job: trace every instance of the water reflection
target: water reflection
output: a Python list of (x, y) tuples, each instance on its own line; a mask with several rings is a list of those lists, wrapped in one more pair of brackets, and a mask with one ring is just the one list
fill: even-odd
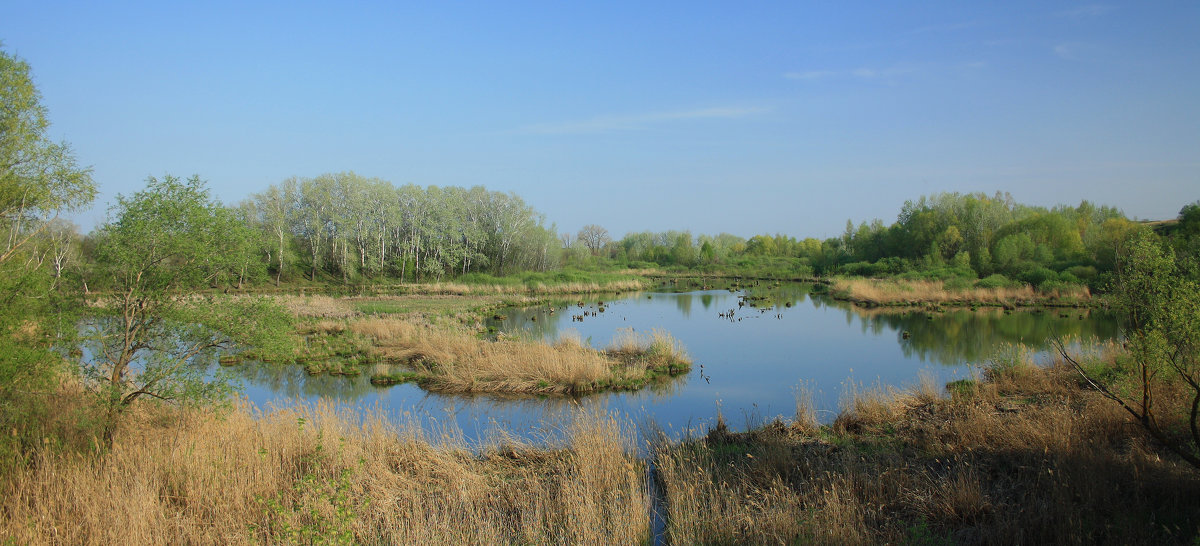
[(307, 376), (302, 367), (254, 363), (228, 368), (242, 378), (252, 401), (333, 399), (349, 405), (382, 404), (398, 414), (414, 412), (456, 423), (469, 437), (499, 425), (514, 434), (526, 436), (543, 427), (559, 427), (577, 407), (616, 410), (638, 420), (650, 420), (665, 428), (692, 427), (712, 419), (719, 405), (726, 415), (790, 415), (796, 406), (792, 388), (802, 382), (814, 389), (814, 402), (822, 416), (832, 416), (847, 380), (903, 386), (914, 384), (923, 369), (944, 382), (969, 375), (966, 364), (981, 363), (1001, 344), (1020, 343), (1044, 349), (1052, 336), (1110, 339), (1119, 335), (1114, 319), (1097, 311), (1008, 312), (992, 309), (936, 312), (859, 308), (813, 292), (811, 285), (762, 283), (753, 286), (721, 287), (703, 291), (612, 294), (552, 302), (529, 308), (499, 311), (484, 323), (496, 334), (552, 340), (571, 330), (595, 348), (607, 347), (617, 330), (630, 327), (639, 332), (657, 328), (668, 331), (681, 341), (697, 364), (690, 374), (634, 392), (602, 393), (579, 398), (430, 394), (411, 384), (382, 388), (369, 384), (369, 371), (358, 377)]
[[(932, 315), (920, 312), (898, 313), (881, 313), (860, 317), (864, 324), (872, 324), (877, 335), (885, 331), (900, 332), (898, 341), (906, 357), (917, 356), (921, 361), (953, 366), (968, 362), (979, 362), (988, 358), (994, 348), (1001, 343), (1020, 343), (1041, 349), (1047, 347), (1052, 337), (1084, 339), (1092, 338), (1105, 339), (1115, 338), (1118, 334), (1116, 320), (1089, 319), (1090, 312), (1071, 311), (1066, 318), (1051, 312), (1013, 312), (1007, 315), (1001, 310), (956, 310)], [(910, 335), (904, 340), (905, 331)]]

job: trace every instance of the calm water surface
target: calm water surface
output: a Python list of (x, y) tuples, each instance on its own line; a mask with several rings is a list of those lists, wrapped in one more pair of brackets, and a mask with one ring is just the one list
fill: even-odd
[[(504, 312), (506, 319), (487, 324), (505, 334), (552, 340), (570, 330), (599, 349), (609, 344), (620, 329), (668, 331), (683, 343), (694, 361), (692, 372), (637, 392), (601, 393), (578, 398), (432, 394), (410, 384), (382, 388), (371, 385), (367, 374), (355, 378), (306, 375), (302, 367), (252, 363), (229, 368), (242, 378), (245, 394), (262, 408), (269, 404), (329, 399), (348, 406), (375, 407), (397, 419), (416, 419), (429, 429), (457, 429), (469, 440), (481, 438), (495, 427), (528, 439), (553, 436), (567, 427), (577, 407), (598, 408), (621, 413), (639, 424), (653, 423), (673, 436), (712, 423), (719, 410), (733, 428), (745, 428), (775, 417), (794, 415), (797, 386), (810, 390), (820, 419), (830, 421), (837, 410), (839, 398), (850, 384), (910, 387), (925, 373), (941, 383), (971, 376), (971, 364), (982, 364), (999, 345), (1018, 342), (1044, 349), (1052, 334), (1112, 339), (1118, 333), (1115, 321), (1101, 312), (1084, 310), (1005, 313), (999, 310), (955, 310), (932, 314), (921, 311), (900, 312), (860, 309), (811, 292), (811, 285), (788, 285), (737, 290), (708, 290), (682, 293), (648, 292), (593, 297)], [(581, 322), (571, 319), (586, 314)]]

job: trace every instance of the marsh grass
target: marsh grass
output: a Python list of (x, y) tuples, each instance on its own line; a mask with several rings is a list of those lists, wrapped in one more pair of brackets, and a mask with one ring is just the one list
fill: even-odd
[[(111, 451), (96, 451), (68, 423), (88, 413), (86, 401), (64, 384), (44, 428), (62, 442), (31, 449), (22, 463), (9, 466), (0, 483), (0, 539), (16, 543), (143, 543), (588, 544), (642, 544), (649, 540), (650, 488), (628, 424), (608, 414), (579, 413), (565, 438), (537, 447), (500, 434), (481, 445), (467, 445), (453, 430), (434, 436), (415, 425), (393, 423), (377, 412), (362, 413), (325, 404), (258, 411), (241, 405), (226, 413), (140, 403), (120, 427)], [(740, 434), (718, 425), (702, 437), (656, 443), (652, 457), (671, 544), (867, 544), (890, 543), (947, 544), (1190, 544), (1200, 533), (1200, 475), (1159, 446), (1111, 402), (1083, 386), (1075, 373), (1060, 362), (1030, 366), (1022, 348), (1014, 348), (966, 387), (945, 395), (929, 381), (905, 393), (858, 387), (843, 409), (845, 426), (777, 421)], [(1119, 344), (1083, 347), (1090, 366), (1116, 369), (1109, 377), (1115, 389), (1129, 379)], [(1174, 407), (1189, 400), (1164, 394), (1159, 400)], [(381, 323), (373, 326), (383, 332), (407, 326)], [(798, 395), (798, 416), (812, 411)]]
[(585, 346), (577, 336), (564, 336), (554, 343), (520, 339), (485, 340), (458, 330), (448, 329), (391, 318), (370, 318), (349, 324), (350, 332), (373, 340), (373, 350), (386, 360), (406, 365), (409, 370), (376, 374), (372, 380), (378, 384), (413, 381), (426, 389), (444, 392), (491, 392), (561, 394), (590, 392), (597, 390), (638, 388), (660, 376), (685, 373), (691, 366), (679, 342), (664, 332), (654, 332), (645, 336), (618, 336), (619, 349), (600, 351)]
[(650, 284), (643, 279), (631, 278), (620, 278), (611, 280), (556, 282), (552, 280), (531, 280), (519, 283), (437, 283), (405, 285), (400, 290), (406, 294), (439, 295), (525, 295), (578, 294), (637, 291), (645, 288)]
[(644, 465), (633, 454), (630, 428), (607, 415), (581, 416), (559, 447), (537, 448), (502, 437), (478, 450), (451, 435), (428, 439), (417, 426), (393, 426), (381, 414), (360, 415), (324, 404), (313, 408), (293, 407), (261, 412), (242, 407), (220, 417), (201, 411), (146, 407), (119, 434), (111, 452), (75, 454), (41, 450), (34, 461), (11, 476), (0, 504), (0, 535), (16, 543), (115, 544), (357, 543), (370, 544), (626, 544), (646, 541), (648, 501), (644, 485)]
[[(1081, 385), (1075, 373), (1061, 362), (1033, 366), (1027, 349), (1015, 347), (995, 360), (981, 378), (947, 396), (927, 385), (902, 393), (855, 387), (835, 423), (814, 433), (805, 426), (779, 421), (745, 433), (711, 432), (705, 437), (659, 447), (654, 460), (670, 512), (669, 538), (674, 543), (815, 543), (838, 544), (913, 543), (979, 543), (986, 544), (1099, 543), (1132, 544), (1192, 543), (1200, 533), (1200, 475), (1154, 442), (1109, 401)], [(1120, 347), (1105, 343), (1086, 350), (1094, 366), (1119, 367)], [(1176, 406), (1190, 402), (1181, 396), (1169, 402)]]
[(943, 281), (932, 280), (837, 278), (831, 281), (831, 293), (834, 297), (864, 304), (877, 305), (924, 304), (929, 303), (959, 305), (973, 304), (1006, 306), (1048, 303), (1078, 304), (1086, 303), (1092, 296), (1086, 287), (1059, 288), (1046, 292), (1036, 291), (1028, 285), (1017, 287), (972, 287), (956, 289), (947, 286)]

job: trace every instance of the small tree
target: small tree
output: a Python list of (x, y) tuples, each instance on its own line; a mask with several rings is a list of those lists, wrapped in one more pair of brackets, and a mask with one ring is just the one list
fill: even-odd
[[(1133, 361), (1137, 389), (1132, 397), (1123, 396), (1104, 385), (1068, 354), (1061, 341), (1056, 343), (1060, 353), (1090, 385), (1118, 404), (1155, 438), (1193, 466), (1200, 468), (1200, 336), (1200, 284), (1195, 263), (1189, 260), (1177, 260), (1171, 248), (1162, 244), (1152, 232), (1141, 230), (1132, 235), (1118, 251), (1115, 281), (1112, 292), (1112, 304), (1121, 313), (1128, 348)], [(1191, 399), (1189, 407), (1184, 413), (1188, 423), (1188, 431), (1171, 430), (1160, 418), (1171, 410), (1161, 407), (1159, 397), (1164, 375), (1175, 378), (1183, 384)]]
[[(78, 166), (67, 143), (55, 143), (49, 139), (47, 111), (31, 76), (30, 65), (17, 57), (0, 50), (0, 430), (4, 431), (0, 444), (0, 465), (11, 446), (32, 443), (38, 434), (27, 434), (27, 429), (37, 426), (38, 419), (29, 417), (46, 394), (52, 391), (57, 367), (61, 360), (50, 351), (46, 342), (54, 329), (53, 319), (66, 316), (53, 305), (58, 295), (55, 289), (60, 268), (56, 267), (53, 277), (41, 261), (50, 253), (37, 245), (60, 212), (80, 209), (92, 202), (95, 192), (90, 169)], [(64, 247), (54, 247), (53, 264), (62, 265), (67, 256), (57, 253)], [(67, 319), (63, 319), (69, 327), (74, 325)]]
[(113, 220), (99, 229), (98, 268), (114, 291), (102, 301), (89, 321), (90, 357), (81, 364), (85, 382), (105, 407), (104, 440), (110, 445), (118, 416), (143, 396), (167, 401), (207, 403), (224, 399), (230, 390), (228, 381), (207, 381), (201, 368), (190, 365), (196, 356), (239, 342), (272, 349), (280, 342), (288, 320), (280, 307), (266, 299), (219, 299), (198, 297), (188, 292), (204, 288), (229, 263), (221, 256), (229, 245), (220, 205), (210, 200), (202, 182), (196, 176), (186, 181), (168, 175), (162, 179), (150, 178), (146, 189), (128, 198), (120, 196), (110, 213)]
[(611, 237), (606, 229), (598, 225), (592, 224), (583, 226), (577, 235), (577, 240), (585, 245), (590, 250), (593, 255), (597, 254), (611, 241)]

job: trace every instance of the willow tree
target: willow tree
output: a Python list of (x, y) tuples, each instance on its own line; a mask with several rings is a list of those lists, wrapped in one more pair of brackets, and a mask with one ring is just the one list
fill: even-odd
[(130, 197), (119, 196), (110, 213), (110, 221), (100, 228), (97, 266), (113, 293), (100, 301), (88, 322), (88, 356), (80, 367), (87, 385), (105, 409), (104, 438), (110, 444), (119, 417), (135, 402), (143, 397), (182, 403), (207, 403), (223, 400), (229, 392), (229, 383), (206, 379), (203, 368), (193, 365), (197, 357), (240, 342), (273, 351), (282, 342), (288, 320), (281, 308), (265, 299), (204, 298), (195, 294), (230, 267), (224, 251), (229, 247), (227, 223), (229, 217), (220, 204), (210, 198), (201, 179), (150, 178), (146, 188)]
[[(34, 421), (27, 414), (53, 382), (53, 364), (60, 360), (52, 355), (43, 342), (50, 333), (48, 303), (55, 299), (55, 283), (49, 270), (38, 258), (49, 252), (34, 248), (34, 242), (51, 231), (52, 221), (63, 211), (76, 210), (91, 203), (96, 191), (88, 169), (78, 166), (68, 144), (53, 142), (48, 136), (49, 120), (26, 62), (0, 50), (0, 426), (6, 433), (0, 447), (2, 453), (10, 441), (18, 444), (28, 437), (23, 433)], [(63, 246), (55, 248), (53, 263), (64, 263)]]
[(275, 285), (279, 286), (285, 267), (285, 259), (292, 236), (292, 227), (295, 222), (296, 206), (298, 191), (298, 180), (293, 177), (278, 185), (271, 186), (262, 193), (252, 196), (258, 216), (258, 225), (269, 233), (274, 243), (271, 252), (272, 260), (276, 265)]
[(597, 254), (612, 240), (607, 229), (595, 224), (589, 224), (582, 227), (575, 238), (584, 244), (590, 250), (593, 255)]
[(1130, 358), (1123, 371), (1131, 377), (1134, 387), (1129, 391), (1110, 385), (1070, 356), (1062, 342), (1056, 342), (1059, 352), (1087, 382), (1119, 406), (1153, 437), (1194, 467), (1200, 469), (1200, 271), (1195, 261), (1187, 258), (1178, 259), (1173, 249), (1148, 230), (1142, 229), (1133, 233), (1120, 247), (1110, 301), (1121, 318)]

